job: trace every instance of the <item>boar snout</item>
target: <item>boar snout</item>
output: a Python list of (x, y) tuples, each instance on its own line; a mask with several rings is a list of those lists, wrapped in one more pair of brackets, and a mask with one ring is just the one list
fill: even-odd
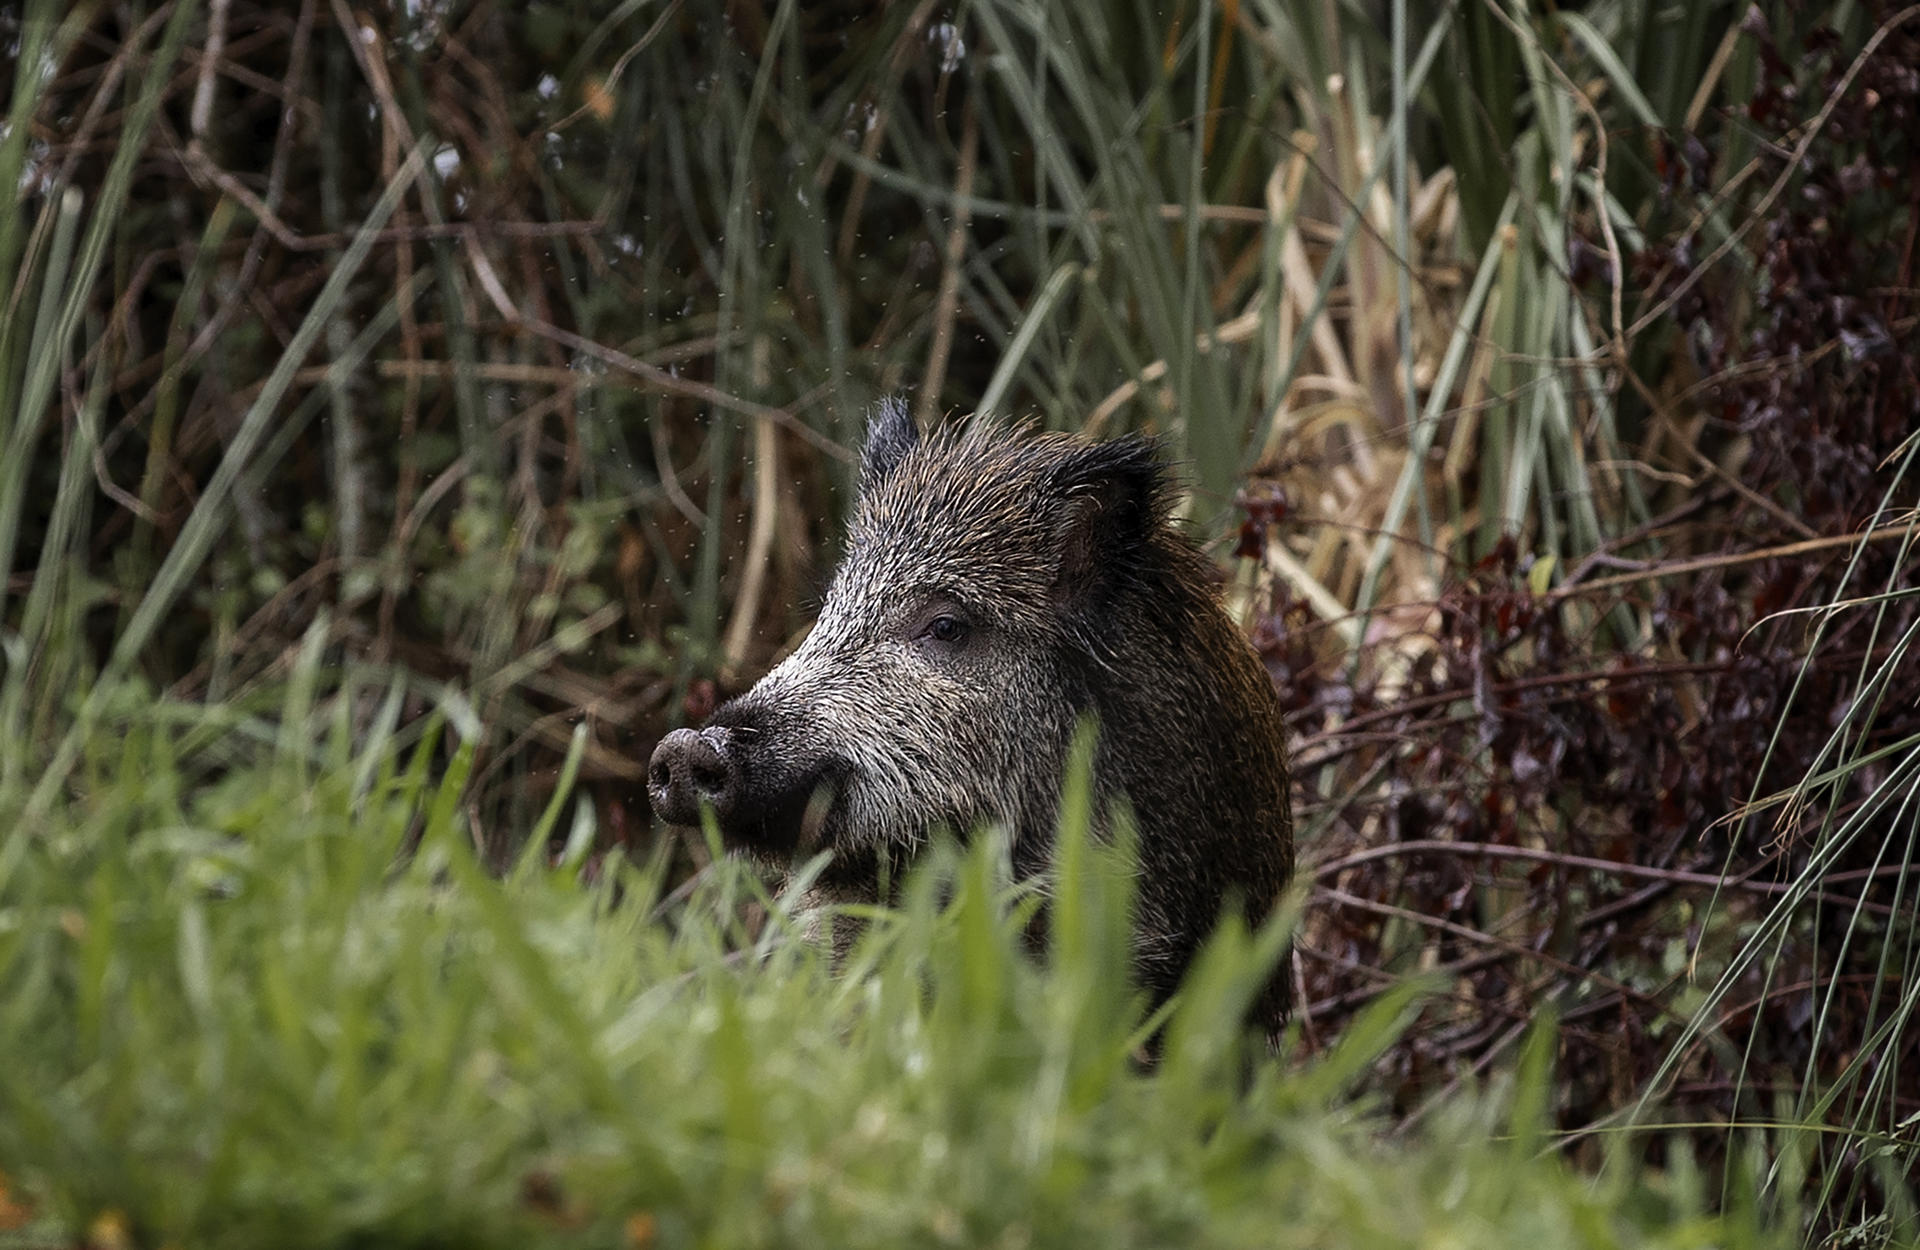
[(713, 722), (700, 729), (674, 729), (655, 748), (648, 768), (648, 790), (655, 812), (668, 824), (698, 827), (703, 806), (711, 806), (722, 839), (728, 846), (775, 859), (818, 846), (825, 839), (825, 826), (848, 767), (842, 761), (819, 750), (788, 723), (783, 730), (765, 724), (766, 709), (744, 697), (719, 709)]
[(656, 811), (669, 824), (698, 825), (702, 801), (711, 805), (723, 824), (734, 813), (742, 787), (742, 770), (728, 730), (714, 727), (703, 731), (684, 728), (672, 731), (659, 743), (651, 757), (648, 773), (649, 794)]

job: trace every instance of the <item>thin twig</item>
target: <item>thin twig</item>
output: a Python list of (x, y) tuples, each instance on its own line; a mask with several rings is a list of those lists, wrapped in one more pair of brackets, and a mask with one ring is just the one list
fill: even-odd
[[(654, 23), (643, 33), (639, 40), (622, 54), (599, 85), (604, 92), (611, 93), (630, 62), (656, 39), (669, 23), (677, 17), (682, 6), (682, 0), (670, 0)], [(556, 135), (568, 128), (587, 114), (596, 112), (596, 101), (590, 100), (546, 129), (546, 133)]]
[(1411, 854), (1449, 854), (1464, 857), (1528, 861), (1619, 876), (1718, 889), (1734, 888), (1774, 896), (1798, 894), (1805, 899), (1866, 908), (1889, 914), (1892, 909), (1823, 891), (1804, 890), (1794, 882), (1755, 881), (1752, 877), (1775, 861), (1772, 856), (1737, 876), (1666, 868), (1518, 846), (1436, 840), (1413, 840), (1368, 848), (1311, 869), (1316, 879), (1329, 879), (1359, 864)]
[(680, 377), (580, 335), (543, 321), (522, 316), (515, 324), (530, 332), (552, 340), (640, 379), (656, 389), (693, 398), (761, 420), (770, 421), (792, 431), (798, 436), (826, 454), (845, 463), (854, 463), (857, 458), (851, 451), (802, 422), (789, 410), (771, 407), (733, 395), (707, 383)]
[(224, 53), (231, 0), (210, 0), (206, 43), (200, 59), (199, 76), (191, 106), (189, 119), (191, 143), (196, 146), (200, 143), (211, 120), (217, 67)]
[(1673, 1009), (1660, 1003), (1648, 994), (1555, 955), (1497, 935), (1411, 909), (1364, 898), (1332, 887), (1317, 885), (1313, 896), (1342, 905), (1405, 921), (1418, 926), (1437, 930), (1471, 943), (1497, 948), (1509, 955), (1545, 964), (1566, 974), (1608, 988), (1663, 1014), (1673, 1014)]
[(923, 383), (915, 403), (916, 418), (924, 428), (936, 415), (950, 357), (954, 330), (958, 315), (960, 282), (965, 258), (970, 217), (970, 203), (978, 151), (978, 121), (975, 103), (970, 96), (964, 104), (962, 134), (955, 185), (956, 207), (946, 243), (944, 268), (936, 301), (931, 345)]
[(1880, 527), (1862, 534), (1834, 535), (1748, 551), (1701, 557), (1662, 564), (1642, 571), (1601, 578), (1575, 586), (1557, 588), (1544, 597), (1550, 603), (1578, 594), (1638, 584), (1650, 580), (1711, 569), (1730, 567), (1772, 559), (1783, 559), (1826, 550), (1911, 537), (1915, 531), (1914, 524), (1899, 524)]

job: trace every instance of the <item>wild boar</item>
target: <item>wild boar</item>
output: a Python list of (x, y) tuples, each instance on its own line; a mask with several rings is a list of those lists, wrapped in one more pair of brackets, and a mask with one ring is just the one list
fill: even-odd
[[(1292, 823), (1283, 725), (1268, 672), (1221, 605), (1214, 568), (1169, 515), (1176, 489), (1151, 442), (1135, 435), (1102, 441), (1014, 428), (984, 418), (922, 434), (902, 404), (887, 402), (870, 423), (846, 551), (813, 630), (796, 650), (746, 693), (719, 708), (704, 727), (671, 732), (650, 759), (649, 790), (658, 815), (671, 824), (694, 824), (710, 804), (727, 845), (782, 867), (826, 848), (833, 856), (815, 888), (823, 902), (879, 902), (882, 860), (899, 866), (938, 828), (964, 835), (990, 822), (1007, 830), (1016, 873), (1044, 873), (1051, 860), (1063, 772), (1078, 723), (1095, 720), (1094, 803), (1104, 829), (1114, 800), (1124, 795), (1137, 827), (1139, 887), (1134, 926), (1136, 975), (1157, 1002), (1171, 995), (1230, 897), (1258, 924), (1272, 908), (1292, 873)], [(1283, 965), (1251, 1013), (1270, 1032), (1284, 1023), (1290, 993)]]

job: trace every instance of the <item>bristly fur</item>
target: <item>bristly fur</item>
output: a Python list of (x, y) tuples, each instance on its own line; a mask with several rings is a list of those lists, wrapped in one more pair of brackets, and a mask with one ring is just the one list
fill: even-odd
[[(846, 553), (813, 632), (791, 657), (712, 719), (752, 800), (722, 830), (732, 844), (776, 862), (828, 847), (836, 854), (827, 889), (834, 900), (876, 901), (878, 857), (906, 858), (938, 826), (964, 834), (989, 821), (1011, 831), (1017, 870), (1040, 873), (1050, 863), (1060, 784), (1076, 724), (1090, 714), (1100, 728), (1095, 780), (1102, 812), (1124, 796), (1135, 815), (1141, 864), (1135, 955), (1141, 981), (1161, 999), (1172, 991), (1230, 896), (1257, 922), (1273, 907), (1292, 872), (1292, 830), (1283, 728), (1267, 672), (1218, 602), (1211, 565), (1169, 517), (1176, 492), (1152, 442), (1133, 436), (1098, 442), (980, 419), (920, 432), (903, 405), (888, 401), (871, 421)], [(1259, 1022), (1277, 1029), (1288, 1006), (1284, 969), (1255, 1009)], [(944, 638), (956, 621), (961, 641)]]
[(860, 488), (862, 495), (872, 492), (919, 441), (919, 430), (905, 402), (898, 397), (888, 397), (880, 401), (876, 412), (870, 421), (867, 438), (863, 449)]

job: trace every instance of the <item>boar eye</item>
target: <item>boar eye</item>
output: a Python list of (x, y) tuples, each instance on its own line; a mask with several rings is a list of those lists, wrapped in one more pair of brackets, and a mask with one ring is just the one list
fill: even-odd
[(953, 615), (943, 614), (931, 619), (921, 631), (920, 637), (950, 646), (955, 645), (964, 640), (968, 632), (968, 624), (963, 620)]

